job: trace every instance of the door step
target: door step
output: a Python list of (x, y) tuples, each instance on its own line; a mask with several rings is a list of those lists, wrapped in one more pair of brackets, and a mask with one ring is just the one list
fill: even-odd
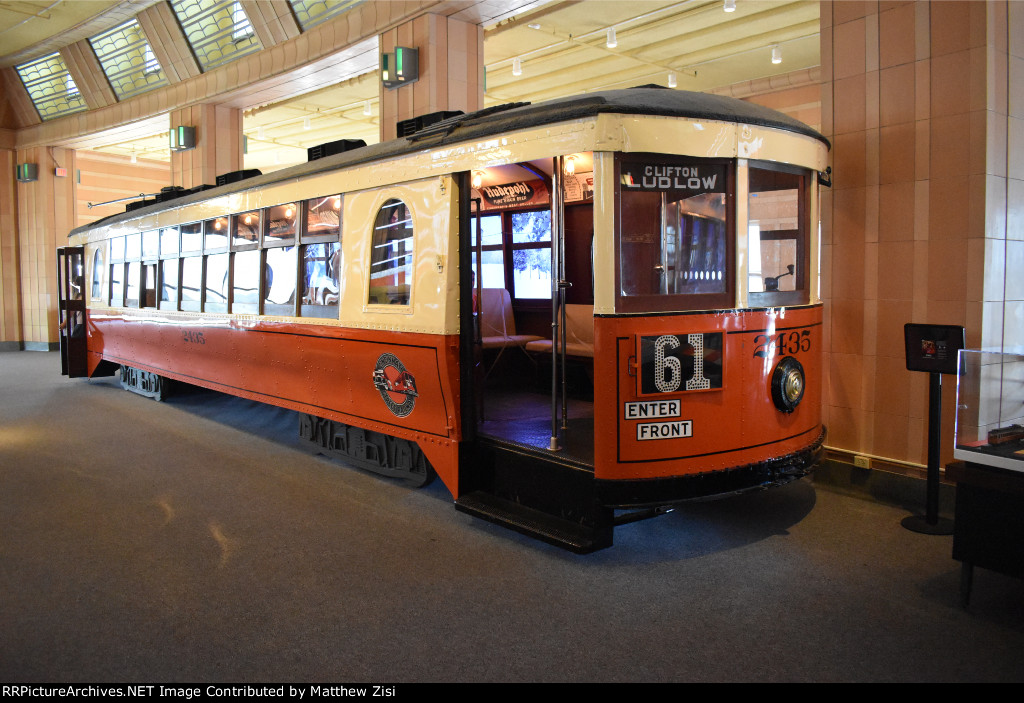
[(579, 554), (586, 554), (612, 546), (612, 525), (594, 527), (573, 522), (482, 491), (475, 491), (459, 497), (455, 502), (455, 509)]

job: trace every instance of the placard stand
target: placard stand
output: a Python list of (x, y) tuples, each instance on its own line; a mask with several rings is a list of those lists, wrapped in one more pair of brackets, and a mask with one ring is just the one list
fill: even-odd
[(908, 516), (900, 522), (906, 529), (923, 534), (942, 535), (953, 535), (954, 521), (938, 516), (941, 443), (941, 375), (957, 373), (958, 352), (966, 346), (964, 328), (960, 326), (915, 324), (907, 323), (905, 327), (905, 348), (907, 369), (911, 371), (929, 372), (929, 384), (928, 465), (925, 515)]

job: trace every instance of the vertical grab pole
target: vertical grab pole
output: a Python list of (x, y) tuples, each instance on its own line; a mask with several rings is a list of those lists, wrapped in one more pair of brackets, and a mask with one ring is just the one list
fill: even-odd
[(561, 213), (559, 209), (562, 179), (561, 177), (562, 157), (553, 157), (551, 210), (552, 214), (552, 236), (557, 240), (552, 242), (551, 254), (552, 330), (551, 414), (551, 432), (549, 450), (558, 451), (558, 345), (561, 338), (561, 328), (559, 312), (561, 289), (562, 250), (559, 245), (561, 240)]
[(552, 225), (556, 228), (559, 251), (559, 268), (558, 275), (560, 323), (561, 403), (562, 422), (561, 426), (563, 430), (568, 429), (567, 418), (567, 385), (566, 362), (567, 357), (566, 290), (571, 285), (566, 279), (566, 270), (564, 196), (564, 157), (558, 157), (557, 180), (553, 180), (554, 197), (558, 213), (557, 222)]

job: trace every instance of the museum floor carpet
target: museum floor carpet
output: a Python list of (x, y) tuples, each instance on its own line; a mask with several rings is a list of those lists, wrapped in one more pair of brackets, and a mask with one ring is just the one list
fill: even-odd
[(295, 414), (214, 393), (190, 392), (160, 404), (122, 391), (113, 380), (64, 380), (54, 353), (0, 353), (0, 680), (7, 682), (105, 681), (372, 682), (451, 681), (1018, 681), (1024, 678), (1024, 582), (978, 568), (970, 608), (959, 607), (959, 564), (951, 559), (951, 537), (924, 536), (902, 529), (900, 508), (827, 489), (806, 479), (780, 489), (685, 507), (663, 517), (618, 528), (614, 548), (579, 557), (458, 513), (440, 481), (416, 492), (326, 461), (298, 445)]

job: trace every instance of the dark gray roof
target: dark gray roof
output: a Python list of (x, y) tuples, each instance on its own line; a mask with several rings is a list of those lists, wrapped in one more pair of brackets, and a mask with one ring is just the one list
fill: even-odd
[(428, 148), (470, 140), (540, 125), (558, 123), (605, 113), (678, 117), (742, 123), (785, 130), (817, 139), (830, 148), (828, 140), (809, 126), (775, 110), (726, 96), (667, 89), (656, 85), (599, 92), (535, 103), (519, 103), (490, 107), (477, 112), (457, 116), (429, 126), (411, 136), (361, 148), (139, 209), (110, 216), (99, 221), (73, 230), (72, 235), (102, 224), (109, 224), (227, 194), (349, 166), (392, 157)]

